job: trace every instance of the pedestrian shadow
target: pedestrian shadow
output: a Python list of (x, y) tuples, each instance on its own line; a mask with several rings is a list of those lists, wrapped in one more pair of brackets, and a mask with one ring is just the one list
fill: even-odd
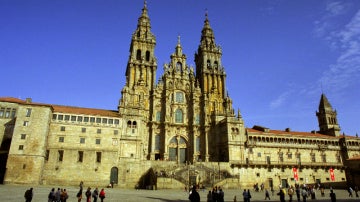
[(187, 202), (190, 200), (185, 200), (175, 199), (173, 200), (167, 199), (156, 197), (145, 197), (145, 198), (157, 200), (165, 202)]

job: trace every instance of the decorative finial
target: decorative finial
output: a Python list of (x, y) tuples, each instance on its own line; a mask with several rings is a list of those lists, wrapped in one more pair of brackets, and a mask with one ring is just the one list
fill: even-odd
[(208, 19), (208, 9), (206, 7), (205, 12), (205, 17), (207, 21)]
[(178, 35), (178, 44), (180, 44), (180, 35)]
[(144, 0), (144, 8), (148, 7), (147, 6), (147, 2), (148, 1)]

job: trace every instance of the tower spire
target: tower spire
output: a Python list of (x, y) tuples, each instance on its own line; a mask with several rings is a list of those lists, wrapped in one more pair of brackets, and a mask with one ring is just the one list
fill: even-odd
[(318, 112), (316, 112), (316, 116), (318, 117), (318, 121), (320, 130), (321, 133), (330, 135), (335, 136), (339, 136), (340, 132), (340, 127), (337, 121), (337, 113), (335, 109), (334, 111), (330, 103), (324, 93), (322, 93), (321, 96), (318, 109)]

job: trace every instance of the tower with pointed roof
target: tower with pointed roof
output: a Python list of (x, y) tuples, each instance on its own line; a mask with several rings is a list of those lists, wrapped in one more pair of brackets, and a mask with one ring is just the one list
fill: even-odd
[(318, 121), (320, 130), (319, 132), (323, 134), (325, 134), (333, 136), (339, 136), (340, 134), (340, 127), (338, 123), (336, 110), (333, 110), (333, 109), (325, 94), (322, 94), (320, 100), (318, 111), (316, 113), (317, 118), (318, 116)]
[(156, 77), (157, 62), (154, 53), (156, 43), (156, 39), (151, 30), (150, 19), (148, 15), (147, 5), (145, 0), (140, 17), (138, 19), (137, 27), (131, 37), (130, 52), (125, 74), (126, 78), (126, 83), (121, 92), (122, 93), (122, 97), (119, 103), (118, 109), (121, 114), (130, 114), (132, 115), (141, 114), (145, 111), (149, 111), (150, 105), (149, 99), (151, 91), (153, 90)]

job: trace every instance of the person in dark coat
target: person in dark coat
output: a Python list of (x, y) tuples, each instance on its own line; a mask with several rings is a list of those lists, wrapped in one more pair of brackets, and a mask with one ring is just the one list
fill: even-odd
[(33, 188), (31, 188), (27, 190), (26, 191), (24, 195), (26, 202), (31, 202), (33, 197)]
[(332, 191), (334, 190), (330, 190), (330, 194), (331, 202), (336, 202), (336, 194)]
[(193, 186), (191, 193), (189, 196), (189, 200), (192, 202), (200, 202), (200, 196), (198, 192), (196, 190), (196, 186)]
[(279, 195), (280, 199), (280, 202), (285, 202), (285, 194), (283, 190), (281, 188), (279, 192), (277, 195)]

